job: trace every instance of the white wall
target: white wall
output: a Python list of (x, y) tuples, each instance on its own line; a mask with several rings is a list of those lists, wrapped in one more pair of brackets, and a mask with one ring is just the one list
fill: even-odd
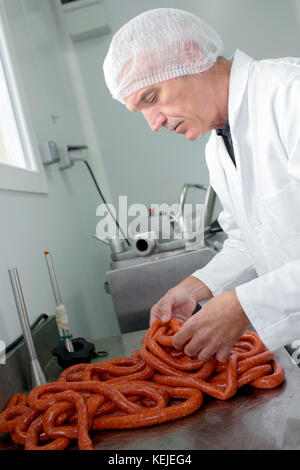
[[(147, 9), (162, 7), (170, 7), (186, 9), (200, 16), (217, 29), (225, 43), (225, 57), (230, 57), (238, 47), (256, 58), (275, 57), (300, 54), (299, 43), (299, 19), (295, 11), (300, 0), (209, 0), (188, 0), (184, 2), (177, 0), (104, 0), (107, 7), (111, 34), (80, 43), (76, 47), (87, 89), (90, 104), (101, 145), (105, 168), (109, 179), (111, 192), (115, 201), (120, 194), (128, 195), (129, 202), (143, 202), (147, 204), (163, 202), (171, 203), (177, 202), (182, 185), (187, 182), (207, 183), (208, 174), (204, 158), (204, 149), (208, 136), (204, 136), (193, 142), (186, 141), (184, 136), (171, 134), (164, 129), (157, 133), (153, 133), (140, 113), (129, 113), (124, 106), (111, 99), (103, 78), (102, 65), (113, 34), (126, 22)], [(204, 197), (196, 191), (190, 195), (189, 201)]]
[[(8, 344), (21, 333), (7, 270), (17, 266), (24, 291), (24, 295), (31, 322), (42, 312), (54, 314), (55, 305), (43, 251), (51, 251), (62, 297), (70, 316), (70, 326), (74, 336), (82, 336), (88, 339), (118, 334), (119, 330), (110, 296), (104, 292), (105, 273), (108, 268), (108, 249), (92, 238), (97, 223), (96, 208), (99, 203), (99, 198), (93, 183), (83, 163), (79, 162), (72, 168), (63, 172), (59, 170), (57, 164), (46, 168), (46, 172), (50, 194), (44, 195), (0, 191), (1, 228), (0, 233), (0, 338)], [(51, 8), (48, 0), (6, 0), (6, 6), (15, 49), (38, 142), (53, 140), (61, 145), (85, 143), (78, 111), (69, 84), (69, 79)], [(52, 114), (59, 117), (54, 124), (51, 118)]]

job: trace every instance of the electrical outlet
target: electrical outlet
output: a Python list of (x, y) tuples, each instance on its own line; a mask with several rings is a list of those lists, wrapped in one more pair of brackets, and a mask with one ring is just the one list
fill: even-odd
[(42, 161), (44, 165), (47, 165), (58, 162), (60, 160), (60, 156), (59, 151), (57, 144), (53, 141), (48, 141), (39, 145), (40, 153), (41, 153)]

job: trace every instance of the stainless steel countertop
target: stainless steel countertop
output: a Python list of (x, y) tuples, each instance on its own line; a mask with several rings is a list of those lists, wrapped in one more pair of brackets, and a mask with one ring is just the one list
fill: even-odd
[[(286, 350), (282, 348), (276, 353), (276, 359), (282, 363), (286, 373), (286, 380), (281, 386), (273, 390), (260, 390), (247, 386), (240, 389), (235, 397), (226, 401), (222, 401), (206, 396), (202, 407), (192, 415), (176, 421), (142, 429), (132, 430), (118, 430), (93, 432), (94, 447), (98, 450), (196, 450), (229, 450), (300, 449), (300, 370), (292, 361)], [(146, 331), (138, 331), (111, 338), (95, 340), (96, 349), (108, 349), (109, 355), (101, 359), (97, 358), (93, 362), (100, 362), (116, 357), (130, 356), (133, 350), (139, 348)], [(0, 449), (16, 449), (21, 447), (12, 444), (8, 435), (0, 435)]]

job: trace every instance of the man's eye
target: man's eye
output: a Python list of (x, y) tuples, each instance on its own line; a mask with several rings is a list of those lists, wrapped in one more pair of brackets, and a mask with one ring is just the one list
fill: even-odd
[(149, 102), (150, 104), (155, 102), (156, 96), (156, 94), (152, 95), (148, 98), (147, 102), (148, 100), (148, 104)]

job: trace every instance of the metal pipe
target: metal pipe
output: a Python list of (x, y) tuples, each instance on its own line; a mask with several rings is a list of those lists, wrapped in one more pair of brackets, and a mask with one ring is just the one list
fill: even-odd
[(186, 200), (187, 194), (189, 188), (195, 188), (200, 189), (206, 191), (208, 188), (206, 186), (198, 184), (192, 184), (186, 183), (183, 187), (180, 197), (180, 210), (181, 214), (183, 212), (183, 208)]
[[(57, 307), (61, 305), (63, 305), (58, 286), (54, 269), (50, 252), (46, 251), (47, 252), (44, 252), (48, 268), (51, 283)], [(74, 347), (72, 342), (70, 338), (65, 338), (64, 341), (65, 346), (68, 352), (74, 352)], [(68, 328), (65, 328), (61, 327), (64, 336), (68, 336), (70, 333)]]
[(202, 190), (207, 191), (208, 188), (206, 186), (199, 184), (194, 184), (186, 183), (184, 185), (180, 195), (180, 200), (179, 205), (180, 207), (177, 216), (179, 218), (179, 222), (181, 230), (183, 231), (185, 230), (184, 217), (184, 207), (187, 196), (187, 195), (189, 188), (194, 188)]
[(44, 252), (48, 268), (50, 278), (53, 291), (56, 303), (56, 307), (62, 304), (62, 300), (60, 294), (53, 265), (50, 252)]
[(31, 384), (33, 388), (43, 384), (47, 383), (46, 377), (37, 358), (36, 352), (31, 333), (29, 321), (27, 312), (17, 268), (8, 270), (11, 284), (20, 322), (25, 343), (28, 353), (30, 361), (30, 366)]
[(210, 227), (212, 221), (212, 217), (216, 198), (216, 194), (211, 185), (207, 186), (209, 187), (199, 184), (192, 184), (186, 183), (183, 187), (182, 191), (180, 195), (180, 203), (179, 201), (180, 208), (177, 216), (183, 229), (184, 224), (184, 216), (183, 212), (184, 206), (189, 188), (194, 188), (206, 191), (204, 205), (204, 225), (205, 229)]
[(209, 186), (206, 193), (204, 205), (204, 215), (205, 213), (204, 220), (204, 227), (206, 228), (211, 226), (216, 197), (216, 194), (212, 186)]

